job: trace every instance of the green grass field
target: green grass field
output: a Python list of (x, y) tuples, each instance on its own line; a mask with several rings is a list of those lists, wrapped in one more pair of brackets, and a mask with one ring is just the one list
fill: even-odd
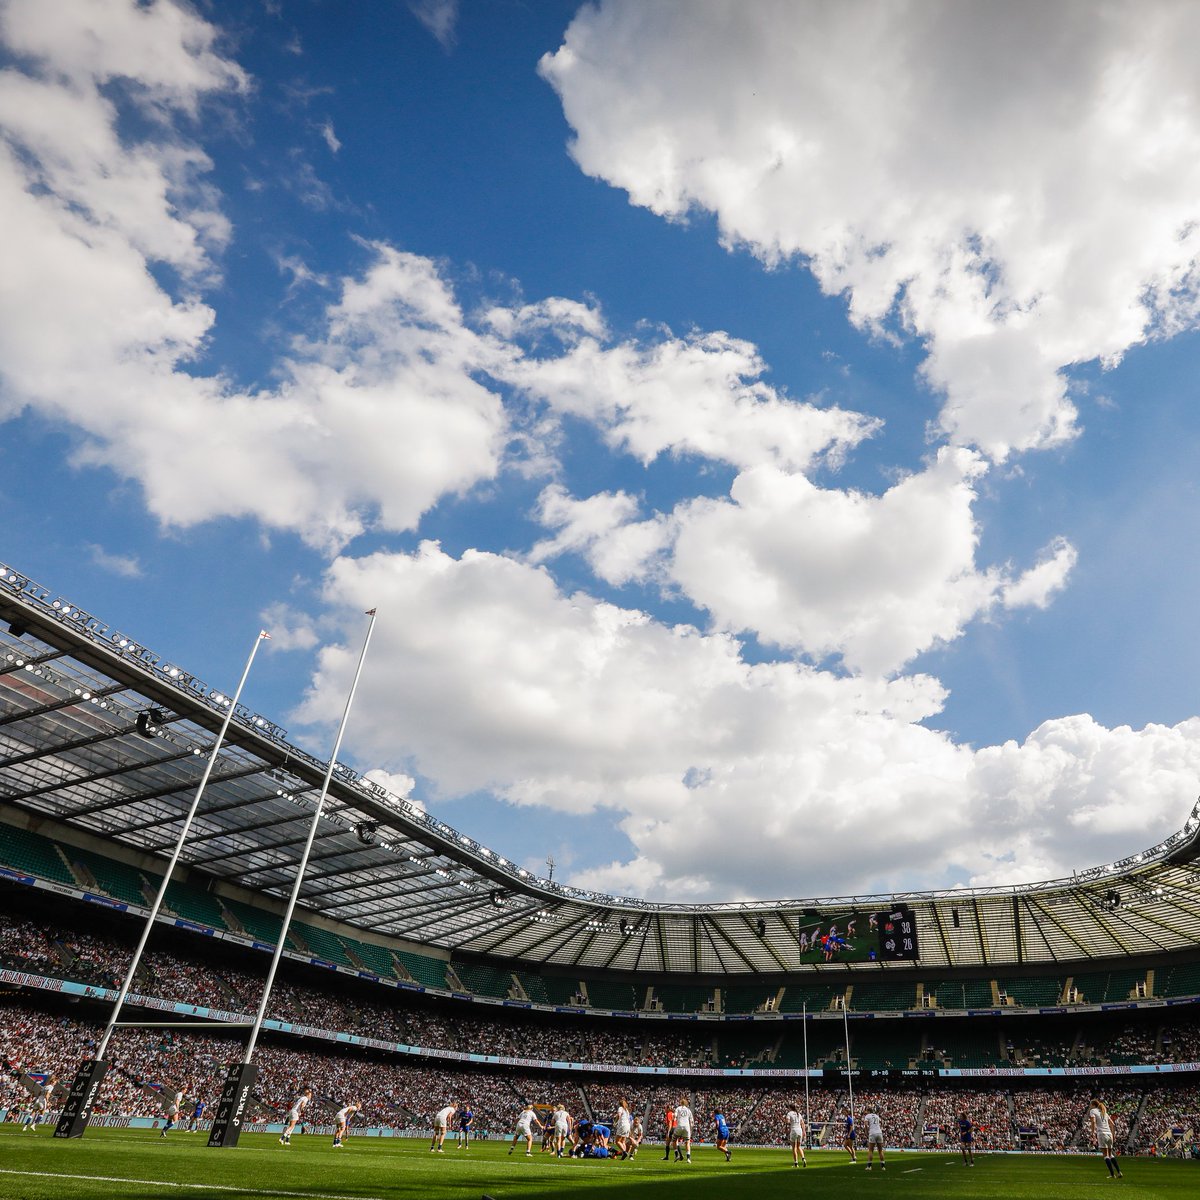
[(691, 1165), (663, 1163), (660, 1150), (648, 1145), (634, 1162), (585, 1162), (507, 1154), (504, 1144), (493, 1142), (431, 1156), (426, 1143), (408, 1140), (352, 1138), (336, 1152), (327, 1138), (296, 1138), (290, 1148), (281, 1147), (272, 1135), (248, 1135), (235, 1150), (208, 1150), (202, 1134), (173, 1133), (165, 1140), (153, 1131), (93, 1130), (81, 1141), (56, 1141), (48, 1128), (30, 1136), (9, 1125), (0, 1127), (0, 1196), (8, 1200), (204, 1200), (268, 1200), (272, 1197), (318, 1200), (477, 1200), (486, 1194), (500, 1200), (579, 1200), (593, 1195), (602, 1200), (650, 1200), (659, 1196), (716, 1200), (860, 1197), (874, 1192), (905, 1198), (1001, 1197), (1005, 1200), (1086, 1200), (1114, 1192), (1138, 1198), (1193, 1198), (1200, 1190), (1200, 1163), (1126, 1159), (1124, 1180), (1110, 1181), (1098, 1156), (980, 1156), (974, 1169), (963, 1168), (954, 1156), (908, 1152), (890, 1155), (886, 1174), (849, 1165), (843, 1152), (823, 1151), (810, 1154), (808, 1169), (792, 1169), (788, 1150), (736, 1150), (729, 1165), (711, 1148), (698, 1149)]

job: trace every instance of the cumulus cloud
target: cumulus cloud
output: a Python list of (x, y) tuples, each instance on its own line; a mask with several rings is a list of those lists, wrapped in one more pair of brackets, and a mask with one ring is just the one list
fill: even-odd
[(834, 5), (768, 0), (764, 3), (606, 0), (579, 10), (558, 51), (543, 58), (541, 71), (558, 92), (574, 135), (570, 149), (584, 171), (627, 191), (633, 202), (675, 221), (700, 208), (715, 214), (726, 243), (746, 246), (768, 263), (802, 261), (830, 294), (845, 294), (851, 319), (865, 328), (904, 330), (926, 343), (925, 378), (945, 398), (938, 421), (941, 434), (994, 456), (1064, 441), (1075, 432), (1076, 413), (1066, 391), (1065, 368), (1094, 359), (1111, 366), (1131, 345), (1196, 325), (1200, 238), (1200, 88), (1189, 51), (1200, 34), (1200, 10), (1166, 0), (1140, 5), (942, 2), (883, 6), (860, 0)]
[(682, 502), (670, 513), (641, 519), (637, 500), (624, 493), (603, 493), (578, 501), (556, 484), (542, 492), (537, 517), (556, 534), (534, 546), (530, 559), (542, 562), (567, 551), (582, 554), (598, 577), (609, 583), (652, 582), (683, 595), (710, 614), (715, 627), (735, 634), (751, 632), (764, 642), (820, 660), (836, 656), (854, 672), (893, 673), (921, 652), (957, 639), (972, 620), (997, 608), (1044, 607), (1066, 583), (1077, 553), (1065, 539), (1055, 539), (1036, 564), (1017, 576), (1009, 567), (980, 567), (976, 562), (979, 534), (975, 518), (976, 484), (986, 467), (976, 453), (944, 447), (924, 470), (908, 475), (878, 496), (851, 490), (820, 487), (805, 475), (765, 464), (738, 473), (727, 498), (700, 498)]
[[(559, 414), (583, 418), (601, 430), (610, 446), (648, 464), (662, 454), (697, 457), (744, 467), (768, 461), (802, 471), (821, 461), (840, 462), (847, 452), (878, 430), (878, 420), (836, 407), (792, 400), (760, 379), (766, 368), (755, 347), (720, 330), (677, 337), (664, 330), (643, 342), (602, 340), (596, 317), (591, 311), (575, 305), (569, 311), (559, 310), (556, 325), (568, 343), (563, 354), (525, 357), (513, 367), (512, 382)], [(517, 333), (544, 326), (547, 314), (539, 309), (536, 324), (524, 310), (512, 318), (493, 313), (491, 319)]]
[[(498, 351), (471, 332), (432, 262), (381, 246), (369, 247), (365, 270), (342, 280), (340, 294), (308, 336), (282, 348), (278, 387), (248, 394), (196, 369), (215, 315), (201, 297), (230, 229), (203, 177), (211, 163), (174, 118), (194, 111), (211, 94), (236, 94), (247, 86), (242, 70), (217, 55), (215, 31), (188, 10), (167, 4), (76, 4), (60, 38), (45, 6), (14, 2), (3, 9), (1, 31), (20, 64), (0, 72), (0, 207), (5, 211), (6, 263), (0, 285), (0, 416), (30, 408), (77, 431), (76, 463), (107, 466), (142, 485), (151, 511), (166, 525), (184, 526), (222, 516), (251, 516), (274, 528), (294, 530), (318, 546), (338, 546), (371, 524), (394, 530), (410, 528), (440, 497), (495, 475), (504, 446), (506, 423), (500, 396), (476, 380)], [(150, 105), (157, 119), (136, 144), (120, 131), (128, 108)], [(174, 270), (175, 291), (161, 268)]]
[[(1177, 825), (1190, 802), (1200, 761), (1200, 720), (1167, 728), (1105, 730), (1086, 716), (1048, 722), (1023, 744), (972, 750), (929, 727), (945, 699), (940, 685), (924, 675), (886, 681), (837, 676), (796, 663), (747, 663), (735, 638), (658, 622), (644, 613), (562, 591), (542, 567), (472, 550), (455, 558), (431, 542), (412, 553), (337, 559), (326, 576), (324, 599), (334, 614), (355, 614), (378, 604), (380, 613), (355, 715), (354, 748), (363, 759), (433, 780), (438, 805), (486, 789), (514, 804), (575, 814), (608, 809), (633, 846), (629, 859), (576, 872), (575, 882), (609, 891), (679, 899), (809, 895), (866, 888), (1052, 876), (1129, 851), (1131, 840), (1152, 840)], [(334, 723), (356, 660), (358, 633), (325, 648), (297, 719)]]

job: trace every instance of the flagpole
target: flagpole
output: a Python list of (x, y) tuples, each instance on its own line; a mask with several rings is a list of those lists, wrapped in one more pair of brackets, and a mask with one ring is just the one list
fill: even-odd
[(201, 779), (176, 841), (173, 853), (167, 866), (155, 899), (145, 924), (131, 963), (117, 998), (109, 1021), (94, 1057), (102, 1060), (139, 965), (150, 933), (161, 909), (169, 883), (181, 853), (235, 711), (259, 646), (263, 640), (269, 640), (270, 635), (261, 629), (255, 640), (236, 690), (231, 700), (209, 756)]

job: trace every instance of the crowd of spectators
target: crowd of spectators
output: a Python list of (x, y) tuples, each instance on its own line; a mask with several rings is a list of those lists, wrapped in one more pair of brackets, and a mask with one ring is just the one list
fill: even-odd
[[(594, 1021), (549, 1021), (528, 1013), (424, 1006), (407, 995), (365, 984), (353, 988), (313, 970), (310, 983), (297, 966), (277, 980), (267, 1015), (282, 1021), (431, 1049), (573, 1063), (662, 1066), (684, 1071), (722, 1062), (722, 1029), (708, 1024), (688, 1029)], [(314, 1042), (263, 1042), (258, 1058), (260, 1115), (278, 1114), (305, 1083), (315, 1087), (317, 1119), (354, 1097), (364, 1100), (363, 1122), (424, 1129), (433, 1110), (451, 1099), (469, 1099), (477, 1113), (477, 1127), (506, 1132), (521, 1102), (563, 1103), (569, 1111), (611, 1115), (622, 1095), (645, 1117), (647, 1136), (661, 1138), (662, 1110), (679, 1101), (678, 1085), (622, 1077), (579, 1084), (577, 1075), (560, 1082), (383, 1055), (350, 1057)], [(1060, 1089), (855, 1091), (855, 1110), (878, 1110), (892, 1145), (920, 1145), (936, 1137), (953, 1142), (959, 1113), (965, 1105), (980, 1128), (980, 1148), (1022, 1145), (1058, 1150), (1081, 1147), (1087, 1140), (1085, 1117), (1091, 1084)], [(228, 1035), (120, 1029), (108, 1050), (113, 1064), (99, 1097), (104, 1108), (126, 1116), (160, 1116), (159, 1087), (183, 1088), (192, 1097), (214, 1103), (227, 1062), (237, 1057), (237, 1044)], [(34, 917), (0, 915), (0, 966), (112, 988), (119, 985), (132, 951), (119, 936), (73, 930)], [(1172, 1024), (1119, 1022), (1087, 1028), (1092, 1039), (1013, 1034), (1008, 1057), (1022, 1064), (1200, 1061), (1200, 1028), (1173, 1015)], [(180, 943), (147, 951), (134, 990), (182, 1003), (247, 1015), (257, 1009), (267, 964), (231, 954), (190, 957), (177, 953)], [(13, 1069), (53, 1070), (68, 1079), (99, 1033), (93, 1024), (9, 1002), (4, 1008), (0, 1052)], [(688, 1095), (704, 1132), (715, 1110), (723, 1110), (737, 1140), (771, 1144), (783, 1142), (786, 1111), (801, 1101), (795, 1082), (732, 1087), (700, 1079)], [(1147, 1093), (1131, 1087), (1106, 1089), (1105, 1098), (1117, 1120), (1119, 1143), (1136, 1132), (1135, 1145), (1147, 1148), (1200, 1130), (1200, 1089), (1152, 1087)], [(813, 1133), (838, 1143), (849, 1095), (816, 1088), (812, 1097)], [(12, 1107), (23, 1093), (11, 1072), (0, 1091), (0, 1103)]]

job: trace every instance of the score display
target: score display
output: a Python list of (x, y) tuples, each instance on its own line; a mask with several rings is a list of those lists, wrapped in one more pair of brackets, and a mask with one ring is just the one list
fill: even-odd
[(878, 929), (879, 943), (878, 956), (882, 961), (913, 961), (919, 958), (919, 952), (915, 916), (910, 907), (898, 905), (889, 910), (878, 913), (875, 918)]

